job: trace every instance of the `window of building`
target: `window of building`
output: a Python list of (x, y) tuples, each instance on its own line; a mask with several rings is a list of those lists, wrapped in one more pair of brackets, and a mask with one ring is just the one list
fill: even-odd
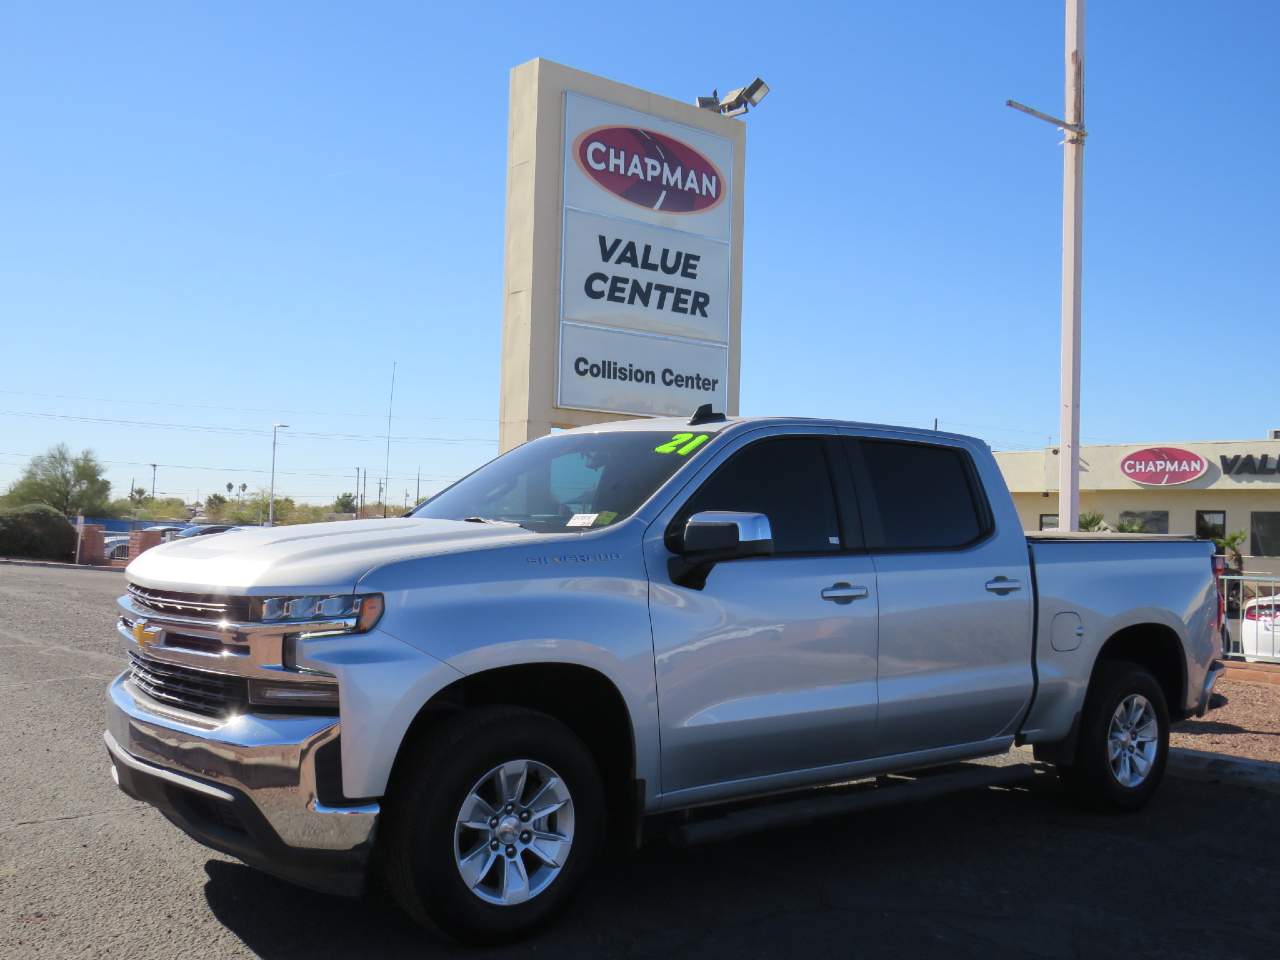
[(1268, 511), (1251, 512), (1250, 523), (1250, 555), (1258, 557), (1269, 557), (1280, 556), (1280, 512)]
[(1139, 532), (1151, 534), (1167, 534), (1169, 530), (1169, 511), (1122, 511), (1119, 516), (1120, 524), (1127, 528), (1137, 524), (1140, 528)]
[(1205, 539), (1220, 539), (1226, 536), (1226, 511), (1208, 510), (1197, 510), (1195, 514), (1195, 533), (1198, 538)]
[(975, 493), (965, 453), (957, 448), (916, 443), (864, 440), (860, 443), (867, 476), (880, 521), (883, 549), (945, 549), (957, 547), (977, 540), (984, 530), (983, 513)]
[(769, 439), (751, 445), (737, 452), (696, 491), (680, 512), (679, 527), (692, 514), (703, 511), (739, 511), (765, 514), (770, 521), (776, 554), (831, 552), (841, 550), (838, 517), (822, 438), (796, 436)]
[(1039, 531), (1055, 530), (1059, 528), (1059, 514), (1039, 514)]

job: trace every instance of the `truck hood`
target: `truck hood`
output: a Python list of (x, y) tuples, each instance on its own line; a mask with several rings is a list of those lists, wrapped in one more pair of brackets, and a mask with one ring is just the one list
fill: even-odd
[(261, 595), (269, 593), (309, 594), (350, 592), (363, 574), (385, 563), (528, 541), (535, 534), (514, 525), (413, 518), (392, 518), (332, 522), (232, 531), (170, 542), (147, 550), (129, 564), (126, 573), (130, 581), (146, 587), (196, 593)]

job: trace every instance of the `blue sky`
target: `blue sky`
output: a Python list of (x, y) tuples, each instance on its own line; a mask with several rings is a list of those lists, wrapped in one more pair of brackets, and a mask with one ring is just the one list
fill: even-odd
[[(229, 482), (265, 485), (273, 419), (291, 423), (280, 450), (278, 490), (318, 503), (353, 485), (356, 465), (381, 474), (389, 368), (399, 363), (391, 464), (393, 500), (424, 477), (455, 477), (496, 452), (507, 87), (509, 68), (538, 55), (681, 99), (765, 76), (773, 93), (747, 120), (742, 412), (832, 416), (954, 428), (1006, 449), (1045, 445), (1057, 432), (1061, 153), (1055, 129), (1003, 107), (1009, 96), (1056, 114), (1062, 110), (1062, 6), (1056, 1), (748, 4), (69, 4), (8, 2), (0, 12), (0, 324), (7, 347), (0, 384), (0, 486), (14, 479), (29, 456), (61, 440), (106, 459), (118, 494), (161, 462), (156, 489), (190, 498)], [(1083, 436), (1086, 442), (1260, 437), (1277, 426), (1277, 133), (1279, 5), (1255, 3), (1092, 3), (1087, 28)]]

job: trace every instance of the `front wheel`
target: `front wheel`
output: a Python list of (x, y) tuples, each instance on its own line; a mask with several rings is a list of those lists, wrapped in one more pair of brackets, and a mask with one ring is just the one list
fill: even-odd
[(1130, 812), (1139, 809), (1152, 797), (1163, 776), (1168, 754), (1169, 716), (1162, 688), (1150, 673), (1138, 665), (1119, 661), (1099, 664), (1082, 713), (1077, 750), (1072, 764), (1059, 772), (1079, 801), (1095, 809)]
[(594, 759), (580, 739), (559, 721), (538, 712), (506, 707), (484, 707), (451, 716), (403, 757), (390, 805), (384, 848), (388, 884), (399, 903), (416, 919), (429, 921), (459, 939), (472, 942), (496, 942), (517, 938), (545, 922), (567, 904), (599, 852), (604, 834), (604, 793)]

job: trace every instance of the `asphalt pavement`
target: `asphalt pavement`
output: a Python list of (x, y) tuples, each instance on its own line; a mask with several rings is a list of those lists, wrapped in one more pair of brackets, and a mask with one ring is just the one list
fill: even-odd
[(147, 806), (130, 801), (112, 785), (102, 738), (105, 684), (122, 666), (114, 631), (114, 597), (124, 590), (120, 572), (0, 567), (0, 957), (274, 958), (503, 956), (572, 958), (843, 957), (1259, 957), (1280, 957), (1280, 796), (1226, 785), (1168, 779), (1155, 801), (1139, 814), (1123, 817), (1086, 815), (1070, 806), (1047, 775), (1013, 788), (990, 788), (685, 850), (658, 844), (605, 865), (568, 917), (525, 944), (499, 951), (469, 952), (410, 925), (379, 891), (351, 902), (297, 889), (198, 846)]

